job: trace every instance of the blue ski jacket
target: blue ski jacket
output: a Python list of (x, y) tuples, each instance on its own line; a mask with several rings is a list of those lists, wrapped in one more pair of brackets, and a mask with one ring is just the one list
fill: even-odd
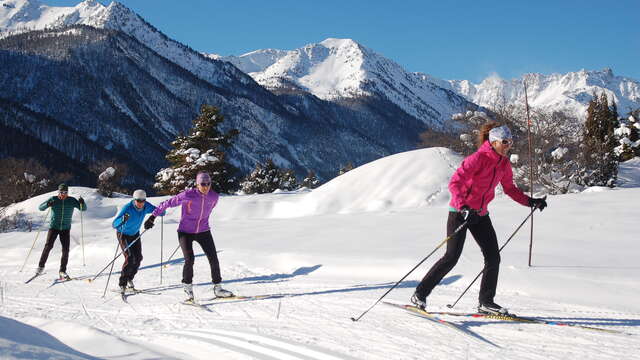
[[(135, 205), (133, 200), (132, 200), (122, 208), (112, 223), (112, 227), (116, 229), (117, 231), (126, 235), (132, 236), (138, 233), (141, 225), (144, 220), (144, 216), (153, 212), (157, 208), (146, 200), (143, 209), (138, 209)], [(128, 220), (123, 224), (125, 213), (129, 215)]]

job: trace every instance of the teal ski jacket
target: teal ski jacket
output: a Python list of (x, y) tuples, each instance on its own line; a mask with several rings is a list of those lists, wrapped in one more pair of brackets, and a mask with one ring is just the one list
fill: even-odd
[(50, 229), (63, 230), (67, 230), (71, 228), (71, 223), (74, 210), (76, 208), (82, 211), (86, 211), (87, 208), (86, 203), (81, 204), (76, 198), (69, 196), (63, 200), (59, 199), (58, 196), (52, 196), (39, 206), (39, 210), (44, 211), (49, 207), (50, 202), (52, 203), (51, 208), (52, 215), (49, 223)]

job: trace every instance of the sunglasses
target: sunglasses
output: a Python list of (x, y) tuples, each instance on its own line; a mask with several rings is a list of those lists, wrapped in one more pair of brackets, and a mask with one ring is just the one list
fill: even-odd
[(59, 194), (65, 195), (69, 193), (66, 191), (59, 191)]
[(211, 183), (204, 182), (206, 183), (201, 183), (198, 185), (204, 186), (202, 187), (207, 187), (211, 185)]
[(505, 139), (501, 141), (503, 145), (509, 145), (509, 146), (513, 145), (513, 140), (511, 139)]
[(137, 202), (142, 203), (146, 201), (145, 199), (133, 199)]

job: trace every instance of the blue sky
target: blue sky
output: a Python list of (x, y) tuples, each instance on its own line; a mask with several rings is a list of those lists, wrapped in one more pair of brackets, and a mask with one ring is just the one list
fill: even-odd
[[(397, 62), (410, 71), (419, 71), (444, 79), (466, 79), (477, 82), (494, 73), (506, 78), (517, 77), (524, 73), (563, 73), (582, 69), (597, 70), (610, 67), (615, 74), (640, 80), (640, 27), (637, 21), (640, 8), (640, 0), (593, 1), (589, 0), (521, 1), (458, 1), (402, 0), (391, 6), (391, 1), (329, 0), (319, 1), (265, 0), (120, 0), (123, 4), (132, 9), (165, 34), (200, 51), (225, 55), (238, 55), (258, 49), (272, 48), (289, 50), (330, 38), (350, 38)], [(51, 6), (73, 6), (80, 1), (60, 0), (41, 0)], [(105, 5), (111, 1), (100, 0)]]

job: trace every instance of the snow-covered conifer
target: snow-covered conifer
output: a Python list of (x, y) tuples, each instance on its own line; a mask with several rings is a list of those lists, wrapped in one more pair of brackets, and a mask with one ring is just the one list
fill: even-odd
[(128, 173), (128, 166), (113, 160), (102, 160), (90, 166), (90, 171), (97, 175), (97, 192), (106, 197), (112, 197), (114, 192), (128, 192), (122, 185), (122, 181)]
[(582, 165), (580, 179), (583, 185), (590, 186), (608, 186), (613, 187), (617, 178), (618, 160), (615, 150), (616, 146), (619, 144), (614, 133), (619, 124), (618, 119), (617, 108), (614, 101), (611, 106), (606, 94), (604, 93), (599, 96), (595, 96), (590, 102), (587, 111), (587, 117), (584, 127), (582, 143)]
[(309, 170), (306, 176), (302, 181), (301, 186), (306, 188), (311, 189), (317, 188), (320, 184), (320, 182), (315, 173), (313, 170)]
[(270, 193), (279, 190), (291, 191), (297, 189), (299, 185), (294, 173), (293, 170), (278, 167), (271, 159), (267, 159), (264, 164), (257, 164), (255, 169), (240, 183), (241, 191), (246, 194), (265, 193)]
[(235, 128), (224, 133), (220, 128), (224, 118), (217, 107), (205, 104), (201, 106), (199, 116), (194, 119), (192, 128), (188, 136), (179, 136), (170, 145), (174, 148), (165, 156), (170, 163), (170, 167), (162, 169), (156, 174), (154, 188), (161, 194), (175, 194), (187, 188), (195, 186), (195, 177), (198, 172), (205, 171), (209, 173), (211, 177), (213, 190), (224, 193), (229, 192), (235, 188), (235, 181), (234, 174), (236, 170), (227, 160), (225, 150), (231, 146), (233, 139), (239, 134)]

